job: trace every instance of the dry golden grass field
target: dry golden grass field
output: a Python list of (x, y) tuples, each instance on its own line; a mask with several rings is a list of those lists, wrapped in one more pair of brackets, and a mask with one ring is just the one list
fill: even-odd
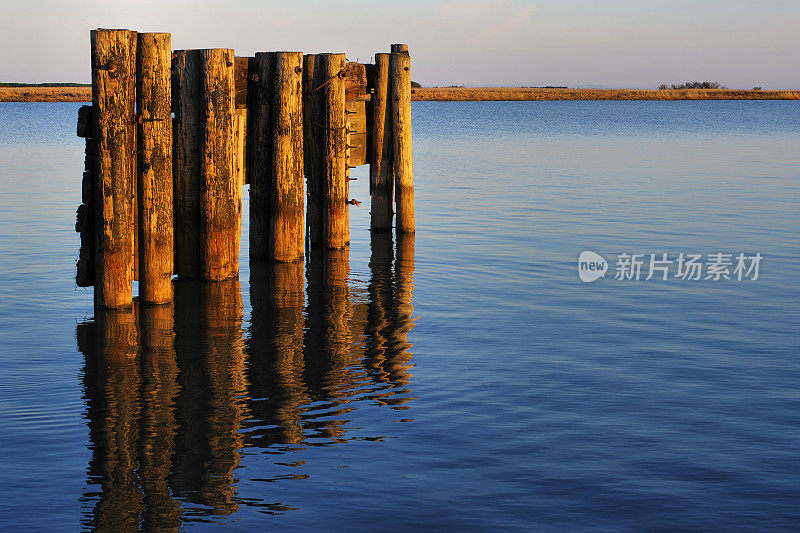
[[(432, 87), (412, 89), (412, 100), (425, 101), (500, 101), (555, 100), (699, 100), (722, 99), (763, 99), (796, 100), (800, 99), (800, 90), (765, 91), (717, 89), (641, 90), (615, 89), (508, 88), (494, 88)], [(0, 87), (0, 101), (8, 102), (91, 102), (91, 87)]]
[(91, 87), (0, 87), (0, 101), (5, 102), (91, 102)]
[(540, 100), (700, 100), (723, 99), (769, 99), (792, 100), (800, 99), (800, 90), (784, 91), (767, 91), (715, 89), (639, 90), (617, 89), (524, 88), (493, 88), (432, 87), (412, 89), (412, 100), (429, 101), (517, 101)]

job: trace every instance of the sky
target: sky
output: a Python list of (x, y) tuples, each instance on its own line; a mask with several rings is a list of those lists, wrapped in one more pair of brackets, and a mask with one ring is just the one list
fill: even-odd
[(656, 88), (659, 84), (692, 81), (718, 81), (731, 88), (800, 89), (800, 0), (452, 0), (360, 1), (180, 0), (5, 0), (0, 15), (0, 81), (35, 82), (60, 81), (90, 82), (89, 30), (100, 27), (172, 33), (172, 49), (207, 48), (234, 48), (237, 55), (252, 55), (255, 51), (295, 50), (307, 53), (345, 52), (349, 60), (371, 63), (374, 52), (388, 52), (391, 43), (408, 43), (412, 57), (412, 79), (426, 86), (543, 86)]

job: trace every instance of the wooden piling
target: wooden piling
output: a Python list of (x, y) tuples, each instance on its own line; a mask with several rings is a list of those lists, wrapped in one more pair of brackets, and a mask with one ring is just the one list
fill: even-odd
[(323, 241), (321, 174), (321, 170), (318, 159), (322, 151), (322, 130), (317, 124), (323, 123), (322, 112), (322, 93), (315, 88), (322, 84), (321, 75), (317, 68), (317, 54), (305, 54), (303, 58), (302, 88), (303, 102), (303, 131), (304, 171), (306, 178), (306, 234), (307, 246), (318, 245)]
[(82, 204), (78, 208), (77, 213), (76, 230), (80, 235), (81, 242), (78, 261), (76, 265), (76, 284), (81, 287), (95, 286), (95, 248), (94, 244), (95, 234), (95, 193), (94, 189), (96, 177), (97, 145), (94, 132), (95, 128), (94, 114), (92, 106), (83, 106), (79, 108), (77, 131), (77, 136), (85, 138), (85, 165), (82, 178), (81, 195)]
[(97, 159), (95, 192), (95, 306), (102, 308), (119, 308), (132, 306), (133, 257), (135, 232), (133, 195), (135, 190), (135, 126), (133, 121), (135, 110), (136, 33), (128, 30), (109, 30), (100, 29), (91, 31), (92, 67), (92, 98), (96, 124)]
[(374, 79), (374, 91), (371, 98), (372, 112), (372, 119), (371, 142), (372, 153), (369, 158), (370, 163), (371, 227), (372, 231), (386, 231), (391, 230), (393, 213), (392, 204), (393, 193), (392, 140), (391, 136), (392, 128), (391, 109), (389, 87), (389, 54), (379, 52), (375, 56)]
[(303, 213), (304, 205), (303, 182), (303, 120), (302, 81), (303, 59), (301, 52), (256, 53), (256, 96), (253, 114), (253, 173), (251, 177), (250, 206), (250, 259), (265, 259), (278, 262), (292, 262), (304, 257), (304, 227)]
[(139, 294), (140, 302), (160, 304), (172, 301), (173, 245), (173, 191), (172, 168), (171, 79), (171, 39), (169, 33), (140, 33), (138, 37), (137, 56), (138, 163), (137, 172), (138, 216), (138, 246)]
[(216, 281), (238, 276), (239, 265), (238, 261), (241, 226), (241, 187), (236, 174), (236, 156), (233, 130), (234, 100), (234, 51), (230, 49), (206, 49), (202, 51), (203, 72), (202, 79), (204, 119), (203, 151), (201, 157), (201, 171), (203, 179), (201, 191), (201, 275), (203, 280)]
[(313, 90), (324, 90), (324, 120), (322, 124), (324, 139), (321, 163), (324, 167), (322, 188), (323, 196), (323, 244), (328, 249), (342, 249), (349, 243), (348, 183), (347, 176), (345, 98), (344, 82), (345, 54), (322, 54), (318, 56), (320, 71), (325, 81)]
[(238, 256), (241, 227), (241, 186), (238, 180), (234, 133), (234, 62), (233, 49), (206, 49), (194, 51), (176, 51), (173, 63), (173, 96), (176, 100), (175, 134), (173, 163), (175, 194), (175, 261), (177, 274), (181, 277), (217, 281), (238, 275)]
[(200, 279), (200, 158), (198, 154), (201, 148), (202, 132), (199, 113), (201, 94), (200, 78), (201, 68), (201, 57), (200, 50), (178, 50), (173, 53), (172, 88), (174, 112), (173, 129), (174, 139), (173, 150), (174, 210), (174, 256), (175, 272), (181, 279)]
[(345, 89), (345, 54), (318, 54), (304, 57), (304, 120), (306, 132), (304, 153), (308, 192), (308, 233), (310, 244), (339, 250), (349, 243), (348, 191), (346, 146)]
[(410, 58), (407, 45), (401, 44), (393, 44), (390, 59), (390, 76), (392, 116), (393, 163), (395, 182), (396, 228), (398, 233), (414, 233), (415, 229), (412, 151)]

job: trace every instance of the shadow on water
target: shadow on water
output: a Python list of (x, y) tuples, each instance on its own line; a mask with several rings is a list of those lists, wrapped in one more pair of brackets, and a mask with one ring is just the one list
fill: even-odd
[(77, 325), (77, 345), (85, 357), (85, 395), (92, 455), (87, 471), (83, 527), (99, 531), (178, 530), (184, 522), (218, 520), (237, 511), (240, 505), (255, 506), (270, 514), (295, 509), (290, 502), (277, 504), (238, 496), (236, 484), (240, 478), (274, 481), (309, 478), (308, 472), (270, 477), (241, 466), (244, 451), (273, 454), (301, 453), (310, 446), (328, 446), (354, 439), (380, 440), (349, 430), (357, 403), (365, 401), (403, 411), (412, 399), (411, 378), (412, 357), (408, 334), (412, 328), (414, 252), (413, 236), (398, 239), (396, 257), (391, 235), (373, 235), (367, 303), (354, 302), (349, 277), (349, 251), (312, 250), (306, 264), (252, 264), (250, 280), (251, 321), (248, 333), (243, 327), (242, 293), (238, 280), (210, 283), (175, 281), (175, 304), (164, 306), (140, 306), (124, 311), (96, 311), (94, 320)]

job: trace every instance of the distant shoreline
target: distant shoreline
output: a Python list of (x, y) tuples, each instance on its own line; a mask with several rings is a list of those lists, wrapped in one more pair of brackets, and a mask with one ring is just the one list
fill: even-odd
[(412, 100), (425, 101), (525, 101), (548, 100), (768, 100), (800, 100), (800, 90), (763, 91), (722, 89), (687, 89), (647, 90), (625, 89), (585, 89), (563, 88), (494, 88), (436, 87), (434, 88), (416, 88), (412, 90)]
[[(549, 100), (800, 100), (800, 90), (757, 91), (749, 90), (715, 89), (640, 90), (632, 89), (583, 89), (561, 88), (507, 88), (485, 87), (481, 88), (457, 87), (429, 87), (412, 89), (412, 100), (419, 101), (526, 101)], [(91, 102), (91, 87), (0, 87), (0, 102)]]

